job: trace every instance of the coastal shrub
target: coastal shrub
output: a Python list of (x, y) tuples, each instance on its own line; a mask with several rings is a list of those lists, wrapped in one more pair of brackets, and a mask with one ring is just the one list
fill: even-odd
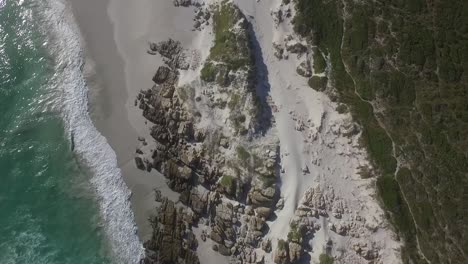
[(203, 65), (205, 66), (202, 68), (200, 77), (203, 81), (207, 82), (211, 82), (215, 81), (217, 73), (217, 70), (215, 65), (211, 62), (207, 62)]
[(322, 253), (319, 257), (319, 263), (322, 264), (333, 264), (334, 262), (334, 261), (333, 257), (330, 256), (326, 254)]
[(348, 107), (344, 104), (340, 103), (337, 107), (336, 109), (338, 113), (343, 114), (348, 112)]
[(241, 97), (239, 94), (235, 93), (233, 93), (230, 97), (230, 99), (228, 105), (229, 109), (232, 110), (236, 109), (236, 108), (238, 105), (240, 101)]
[(287, 235), (288, 241), (298, 243), (300, 243), (302, 239), (302, 231), (300, 227), (299, 227), (297, 223), (294, 222), (290, 224), (290, 230)]
[(216, 5), (213, 15), (213, 29), (215, 37), (213, 46), (210, 51), (209, 59), (223, 63), (227, 66), (228, 70), (236, 70), (250, 64), (248, 41), (247, 36), (235, 33), (232, 29), (236, 25), (239, 20), (243, 19), (243, 16), (241, 12), (233, 3), (224, 2), (217, 6)]
[[(297, 14), (293, 21), (295, 30), (300, 34), (311, 39), (313, 43), (330, 57), (330, 79), (339, 96), (339, 101), (347, 105), (363, 131), (362, 139), (380, 176), (378, 183), (379, 192), (393, 222), (405, 239), (405, 247), (402, 251), (404, 262), (423, 263), (420, 252), (433, 263), (449, 262), (464, 263), (468, 252), (468, 241), (461, 236), (451, 236), (450, 243), (454, 246), (447, 250), (446, 241), (447, 234), (467, 234), (468, 228), (465, 219), (466, 203), (458, 202), (464, 200), (464, 191), (467, 187), (463, 174), (466, 169), (467, 160), (468, 138), (461, 136), (468, 133), (466, 104), (468, 100), (467, 85), (468, 38), (468, 16), (463, 15), (468, 9), (468, 1), (447, 1), (435, 0), (429, 7), (423, 0), (397, 1), (354, 1), (296, 0)], [(393, 155), (393, 142), (397, 156), (405, 161), (411, 170), (400, 170), (395, 179), (396, 161)], [(373, 106), (364, 100), (372, 101), (378, 98), (378, 111), (374, 111)], [(414, 224), (415, 220), (419, 227), (417, 233)], [(415, 239), (419, 238), (419, 250)]]
[(263, 188), (266, 188), (271, 187), (276, 183), (276, 179), (274, 175), (272, 175), (268, 176), (263, 175), (259, 176), (260, 181), (262, 182)]
[(327, 77), (313, 76), (309, 79), (308, 83), (310, 87), (317, 91), (323, 91), (325, 90), (327, 85), (328, 79)]
[(288, 242), (284, 241), (286, 240), (281, 239), (279, 240), (278, 241), (277, 248), (280, 250), (288, 250)]
[(230, 188), (232, 185), (234, 181), (234, 177), (226, 175), (221, 178), (220, 183), (221, 185), (227, 188)]
[(236, 150), (237, 156), (238, 156), (240, 160), (245, 161), (250, 158), (251, 155), (250, 154), (244, 147), (239, 145), (240, 146), (237, 146)]
[(326, 62), (318, 48), (314, 48), (313, 53), (313, 64), (314, 74), (319, 74), (324, 72), (326, 68), (327, 65)]

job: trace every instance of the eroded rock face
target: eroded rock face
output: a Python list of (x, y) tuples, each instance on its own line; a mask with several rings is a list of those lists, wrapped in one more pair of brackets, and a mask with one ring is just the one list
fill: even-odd
[(152, 80), (157, 84), (161, 84), (167, 81), (170, 75), (171, 75), (171, 71), (168, 67), (162, 66), (160, 66), (157, 70)]
[(297, 243), (289, 243), (289, 254), (290, 260), (293, 264), (294, 263), (300, 259), (303, 253), (303, 250), (301, 245)]
[(290, 264), (289, 251), (289, 246), (287, 242), (283, 241), (278, 241), (279, 244), (274, 255), (274, 262), (277, 264)]
[(182, 208), (175, 207), (174, 203), (166, 198), (164, 198), (159, 209), (158, 217), (152, 220), (152, 223), (154, 228), (152, 238), (144, 244), (145, 248), (151, 252), (146, 257), (141, 263), (145, 264), (168, 263), (178, 263), (180, 259), (184, 260), (184, 263), (191, 264), (200, 264), (199, 260), (196, 254), (196, 249), (198, 246), (198, 241), (188, 225), (191, 221), (189, 220), (192, 216), (184, 211)]

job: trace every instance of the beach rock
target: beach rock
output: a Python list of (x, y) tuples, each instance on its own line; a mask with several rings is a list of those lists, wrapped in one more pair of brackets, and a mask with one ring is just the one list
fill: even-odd
[(175, 0), (173, 1), (174, 5), (174, 6), (178, 7), (180, 6), (187, 7), (191, 5), (191, 3), (192, 5), (191, 0)]
[(292, 43), (287, 43), (286, 45), (286, 49), (287, 51), (292, 53), (301, 54), (307, 51), (307, 47), (302, 44), (298, 42), (294, 42)]
[(135, 163), (137, 168), (141, 170), (146, 170), (146, 168), (142, 158), (140, 157), (135, 157)]
[(158, 189), (154, 189), (155, 201), (158, 202), (162, 202), (163, 199), (161, 191)]
[[(157, 222), (161, 225), (155, 225), (152, 238), (144, 244), (146, 249), (155, 253), (148, 256), (148, 254), (142, 262), (145, 263), (178, 263), (181, 258), (185, 263), (198, 264), (200, 263), (196, 254), (196, 248), (198, 245), (195, 235), (191, 231), (186, 229), (187, 219), (190, 218), (182, 209), (183, 208), (176, 209), (174, 203), (166, 198), (164, 198), (159, 209), (158, 218), (152, 221)], [(158, 259), (160, 262), (153, 262), (154, 259)], [(185, 232), (185, 238), (181, 235)]]
[(221, 244), (225, 241), (224, 240), (221, 235), (217, 232), (216, 231), (212, 231), (210, 234), (210, 239), (219, 244)]
[(270, 239), (266, 239), (262, 241), (262, 245), (261, 246), (264, 251), (268, 253), (270, 253), (272, 249), (271, 241)]
[(217, 253), (218, 249), (218, 245), (217, 244), (213, 244), (212, 247), (213, 251), (216, 251)]
[(272, 207), (273, 205), (273, 198), (275, 194), (276, 190), (274, 188), (270, 187), (265, 189), (254, 188), (248, 195), (249, 198), (251, 203), (254, 207)]
[(208, 199), (208, 194), (206, 193), (201, 193), (197, 189), (193, 188), (191, 192), (190, 203), (192, 210), (196, 213), (200, 215), (204, 214), (206, 211)]
[(278, 245), (274, 255), (274, 262), (277, 264), (288, 264), (290, 263), (289, 256), (289, 251), (288, 242), (286, 242), (282, 240), (280, 240), (279, 242), (278, 240)]
[(304, 61), (297, 67), (296, 71), (298, 74), (304, 77), (306, 77), (308, 78), (312, 76), (312, 73), (309, 61)]
[(280, 60), (283, 59), (284, 49), (281, 44), (273, 43), (273, 47), (275, 51), (274, 56), (278, 59)]
[(257, 216), (262, 217), (266, 219), (268, 219), (271, 214), (272, 210), (271, 208), (265, 207), (259, 207), (255, 209), (255, 211), (257, 215)]
[(231, 253), (230, 249), (223, 245), (219, 245), (218, 248), (218, 252), (222, 255), (226, 256), (230, 256), (231, 254)]
[(303, 251), (302, 246), (296, 243), (289, 243), (289, 257), (291, 262), (293, 263), (297, 261), (301, 258)]
[(276, 205), (276, 209), (278, 210), (282, 210), (284, 207), (284, 198), (280, 198), (277, 203)]
[(161, 84), (165, 82), (168, 78), (171, 72), (171, 71), (168, 67), (164, 66), (160, 66), (157, 70), (152, 80), (157, 84)]
[(225, 148), (228, 148), (229, 146), (229, 140), (226, 138), (222, 138), (220, 141), (220, 145)]

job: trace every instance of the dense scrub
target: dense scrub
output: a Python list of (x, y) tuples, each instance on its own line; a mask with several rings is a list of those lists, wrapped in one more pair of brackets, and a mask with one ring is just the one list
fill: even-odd
[[(384, 0), (355, 2), (351, 0), (296, 0), (297, 14), (294, 21), (295, 30), (316, 45), (322, 53), (329, 56), (332, 70), (329, 77), (342, 102), (350, 106), (353, 115), (363, 127), (363, 141), (368, 148), (375, 164), (379, 169), (378, 189), (395, 225), (405, 240), (404, 260), (423, 264), (426, 258), (433, 263), (468, 263), (468, 201), (468, 70), (468, 2), (461, 0), (435, 0), (431, 1), (415, 0)], [(418, 244), (424, 258), (417, 251)], [(401, 169), (397, 170), (397, 158)]]
[(222, 4), (212, 6), (213, 20), (214, 43), (210, 51), (210, 55), (201, 72), (201, 78), (208, 82), (217, 80), (219, 84), (223, 85), (227, 75), (231, 72), (236, 71), (240, 69), (247, 70), (252, 66), (252, 58), (251, 49), (247, 32), (248, 23), (244, 18), (244, 16), (237, 6), (227, 2), (220, 3)]

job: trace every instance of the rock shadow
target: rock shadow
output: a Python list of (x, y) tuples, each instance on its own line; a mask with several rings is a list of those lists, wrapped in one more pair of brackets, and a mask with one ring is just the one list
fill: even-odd
[(248, 30), (250, 38), (250, 44), (253, 51), (253, 58), (255, 62), (255, 94), (258, 104), (259, 109), (258, 120), (258, 124), (256, 128), (255, 127), (255, 132), (264, 135), (272, 127), (272, 123), (273, 119), (272, 109), (269, 103), (270, 101), (270, 92), (271, 88), (269, 80), (269, 74), (268, 69), (264, 61), (263, 52), (259, 42), (258, 41), (255, 30), (253, 28), (251, 23), (249, 21), (249, 26)]

